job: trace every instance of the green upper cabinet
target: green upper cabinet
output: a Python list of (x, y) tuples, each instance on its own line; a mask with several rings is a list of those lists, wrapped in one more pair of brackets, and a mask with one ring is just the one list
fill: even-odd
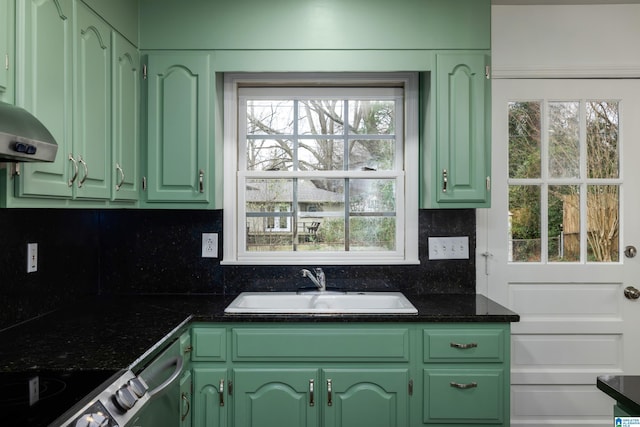
[[(139, 182), (139, 160), (140, 63), (138, 49), (83, 2), (76, 0), (27, 0), (16, 3), (16, 104), (32, 112), (52, 133), (58, 144), (58, 153), (54, 162), (22, 164), (19, 176), (12, 176), (5, 180), (3, 205), (13, 207), (72, 206), (107, 206), (110, 201), (132, 202), (138, 200)], [(119, 11), (123, 16), (130, 8), (119, 3), (122, 7), (113, 6), (108, 9), (115, 17)]]
[(118, 33), (113, 32), (112, 40), (114, 53), (113, 58), (113, 95), (112, 99), (113, 135), (113, 151), (111, 167), (112, 179), (111, 192), (113, 200), (137, 200), (139, 196), (139, 171), (140, 93), (140, 61), (138, 49)]
[(58, 153), (54, 163), (36, 163), (24, 164), (20, 176), (17, 180), (17, 196), (72, 197), (72, 188), (68, 183), (73, 173), (73, 166), (69, 159), (72, 153), (72, 66), (73, 4), (72, 0), (45, 1), (33, 0), (26, 0), (17, 2), (16, 42), (17, 47), (16, 82), (17, 86), (16, 103), (34, 114), (50, 131), (58, 144)]
[(429, 166), (423, 168), (423, 176), (427, 176), (426, 190), (429, 207), (473, 208), (490, 206), (490, 83), (487, 77), (488, 55), (484, 52), (476, 53), (441, 53), (436, 55), (435, 92), (435, 139), (433, 145), (425, 144), (427, 151), (426, 156), (430, 158)]
[(209, 203), (212, 199), (213, 191), (210, 178), (213, 172), (211, 167), (213, 163), (211, 146), (213, 142), (213, 110), (211, 102), (214, 98), (209, 53), (172, 53), (170, 54), (152, 54), (148, 56), (147, 77), (148, 84), (147, 93), (147, 202)]
[(81, 3), (77, 4), (77, 12), (76, 41), (74, 50), (76, 71), (74, 81), (74, 116), (73, 155), (79, 166), (80, 171), (74, 182), (75, 197), (82, 198), (109, 199), (111, 192), (111, 116), (111, 31), (104, 21)]
[(13, 75), (14, 49), (14, 32), (15, 14), (14, 10), (15, 4), (15, 0), (0, 0), (0, 101), (4, 102), (13, 103), (13, 87), (12, 83)]

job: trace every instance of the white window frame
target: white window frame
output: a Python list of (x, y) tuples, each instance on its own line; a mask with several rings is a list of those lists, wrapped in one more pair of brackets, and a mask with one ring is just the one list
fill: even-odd
[[(224, 79), (224, 200), (223, 222), (224, 243), (222, 264), (261, 265), (294, 265), (311, 264), (354, 265), (381, 264), (419, 264), (418, 251), (419, 121), (418, 73), (227, 73)], [(244, 193), (238, 192), (238, 184), (244, 181), (237, 165), (240, 160), (238, 138), (238, 106), (239, 88), (243, 86), (287, 87), (291, 86), (400, 87), (404, 89), (404, 143), (402, 158), (395, 160), (399, 163), (403, 179), (398, 179), (396, 199), (397, 207), (397, 243), (395, 251), (362, 252), (358, 251), (323, 252), (317, 251), (275, 252), (254, 252), (245, 250), (246, 233), (244, 217), (238, 218), (243, 209), (238, 209), (239, 204), (244, 202)], [(269, 177), (278, 178), (278, 174), (269, 173)], [(324, 177), (332, 173), (318, 172)], [(362, 178), (372, 178), (368, 172)], [(385, 178), (381, 172), (376, 178)]]

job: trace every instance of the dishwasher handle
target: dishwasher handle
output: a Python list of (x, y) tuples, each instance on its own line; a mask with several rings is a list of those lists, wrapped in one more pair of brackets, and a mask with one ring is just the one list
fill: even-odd
[(183, 360), (182, 356), (176, 356), (176, 357), (168, 359), (164, 364), (160, 365), (157, 372), (162, 372), (171, 367), (175, 365), (175, 370), (169, 378), (148, 393), (150, 400), (157, 396), (173, 383), (174, 383), (179, 376), (182, 371), (183, 365)]

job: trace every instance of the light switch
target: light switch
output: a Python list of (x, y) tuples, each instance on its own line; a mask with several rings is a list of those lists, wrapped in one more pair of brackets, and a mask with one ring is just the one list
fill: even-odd
[(429, 249), (429, 260), (454, 259), (469, 259), (469, 236), (460, 236), (458, 237), (429, 237), (428, 241)]

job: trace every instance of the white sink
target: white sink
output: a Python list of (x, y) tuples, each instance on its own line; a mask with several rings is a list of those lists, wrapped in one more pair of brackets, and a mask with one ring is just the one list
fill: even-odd
[(417, 314), (417, 310), (401, 292), (363, 292), (298, 294), (294, 292), (244, 292), (234, 299), (230, 305), (225, 309), (225, 313), (236, 314)]

